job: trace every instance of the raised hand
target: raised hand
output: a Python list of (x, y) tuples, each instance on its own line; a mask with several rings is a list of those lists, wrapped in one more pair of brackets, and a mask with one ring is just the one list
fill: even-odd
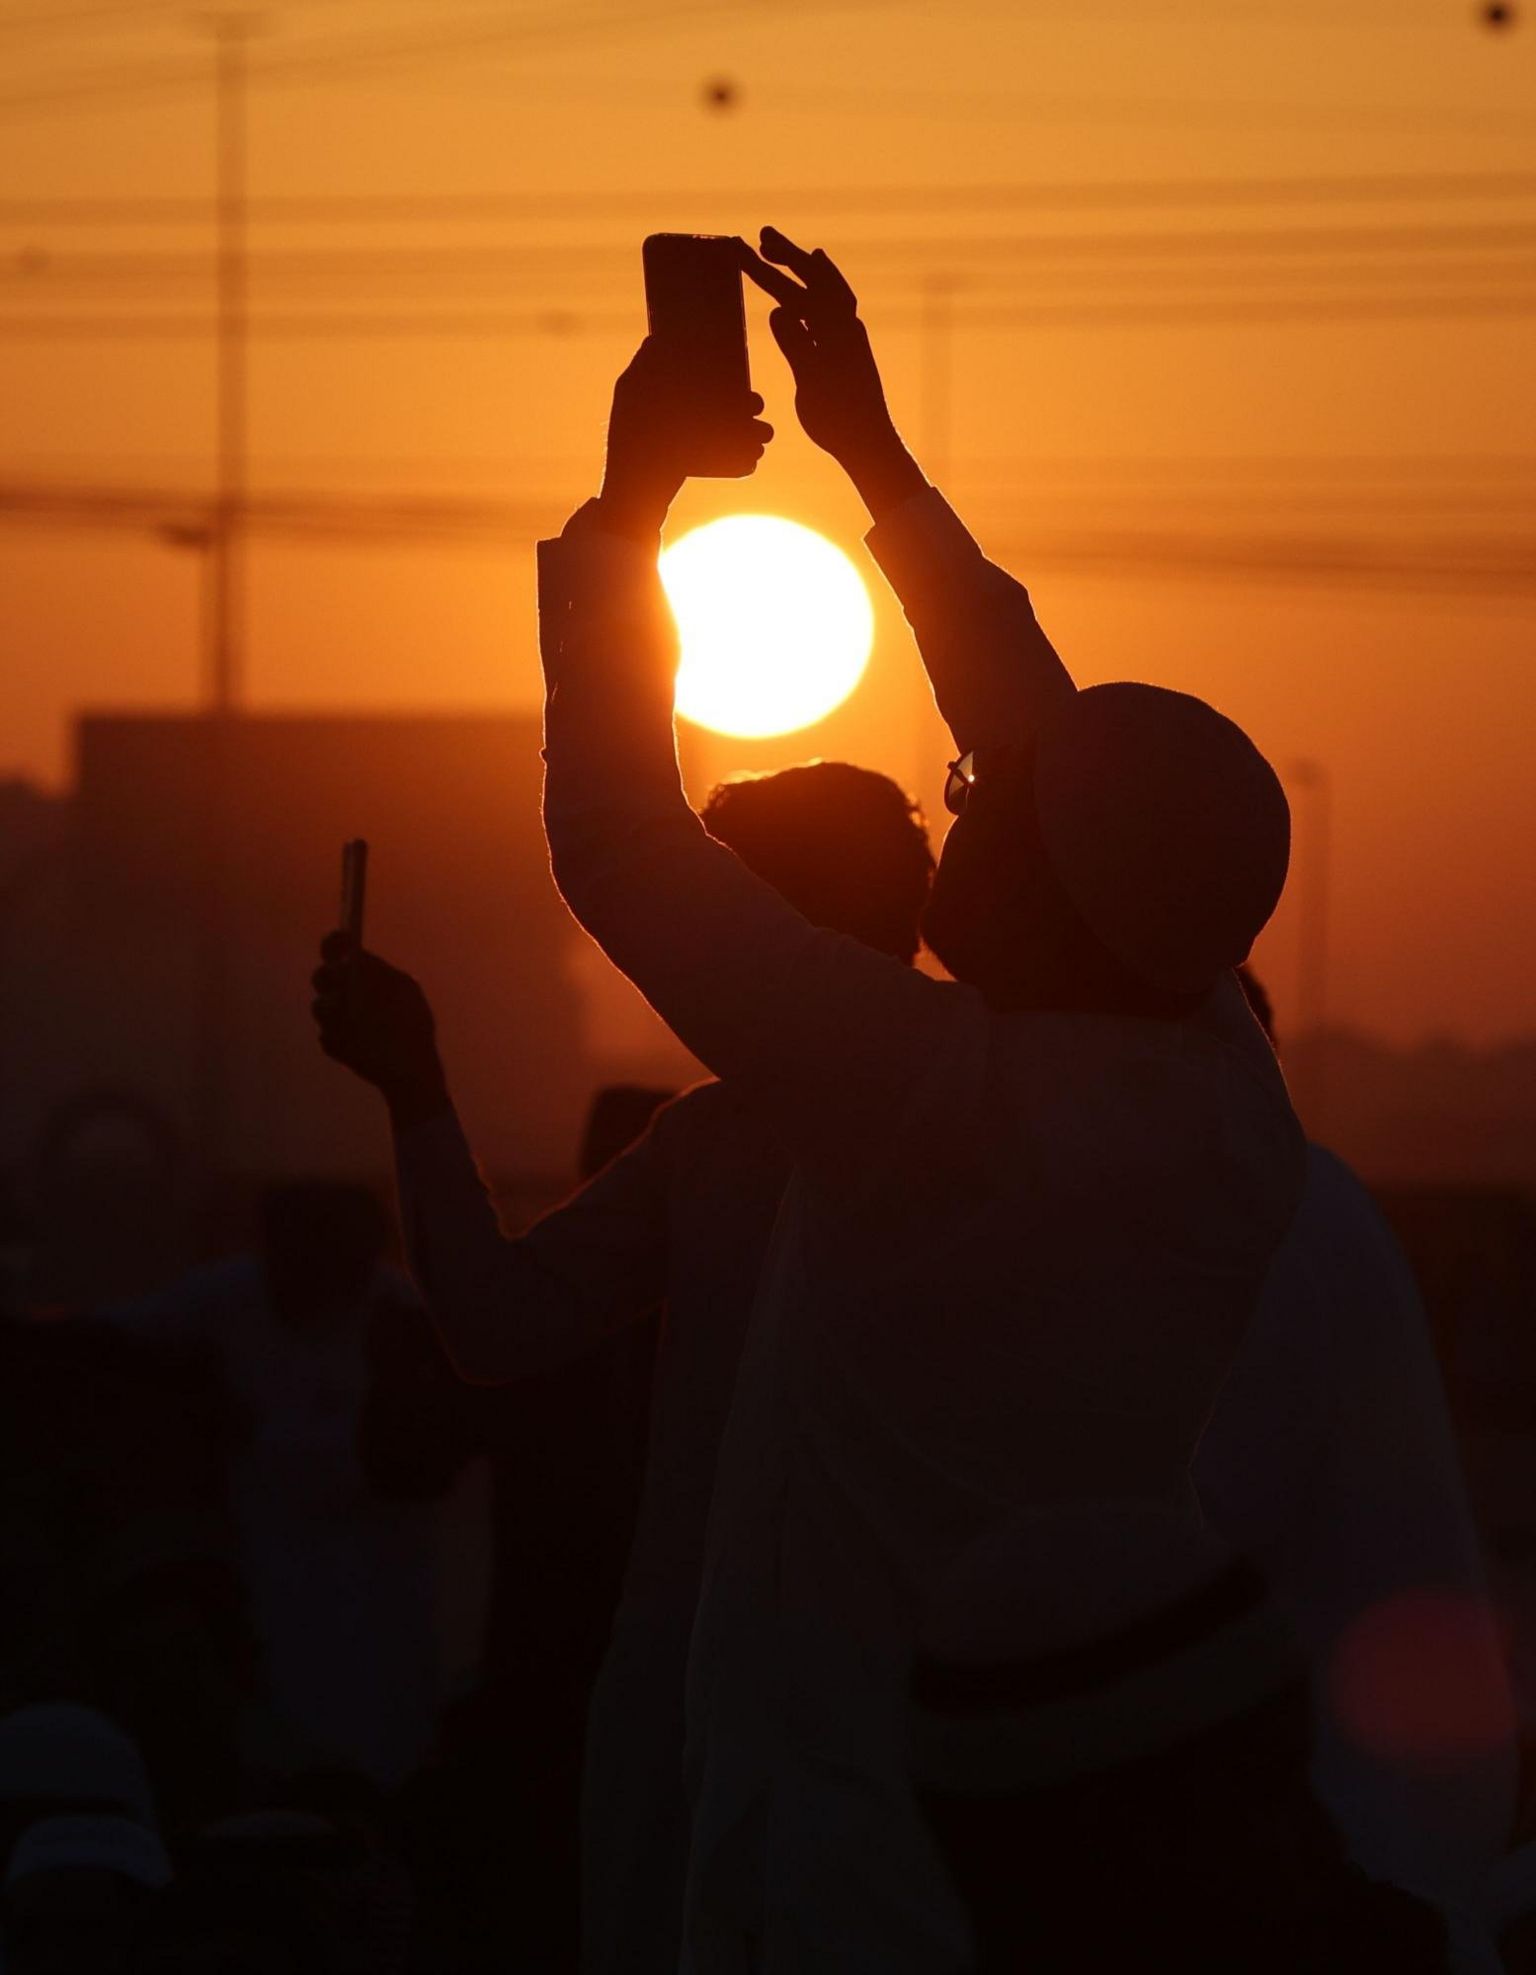
[(674, 497), (698, 460), (702, 443), (707, 440), (711, 461), (711, 477), (746, 477), (754, 470), (774, 432), (760, 417), (764, 402), (755, 392), (743, 396), (738, 424), (722, 429), (712, 408), (707, 433), (702, 431), (695, 379), (674, 363), (656, 339), (647, 337), (615, 385), (608, 435), (607, 460), (601, 496), (602, 505), (619, 523), (641, 531), (658, 531)]
[(323, 1051), (383, 1092), (398, 1123), (419, 1121), (449, 1108), (446, 1082), (436, 1044), (434, 1017), (425, 995), (414, 978), (366, 950), (354, 951), (347, 933), (337, 930), (327, 935), (321, 945), (321, 963), (310, 977), (316, 994), (311, 1006)]
[(872, 505), (887, 505), (923, 484), (922, 477), (906, 453), (888, 410), (878, 367), (850, 285), (823, 249), (805, 250), (773, 227), (762, 228), (760, 256), (745, 248), (744, 271), (777, 302), (769, 324), (795, 378), (797, 414), (808, 437), (838, 460), (861, 487)]

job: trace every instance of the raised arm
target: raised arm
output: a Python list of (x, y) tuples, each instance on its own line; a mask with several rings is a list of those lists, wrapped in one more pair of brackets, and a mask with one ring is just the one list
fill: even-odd
[(489, 1191), (452, 1113), (395, 1134), (396, 1169), (403, 1226), (411, 1271), (459, 1376), (475, 1384), (500, 1384), (576, 1361), (616, 1330), (643, 1318), (665, 1298), (669, 1264), (668, 1207), (662, 1156), (650, 1131), (593, 1179), (519, 1237), (503, 1232)]
[(777, 301), (769, 324), (795, 378), (797, 412), (808, 436), (841, 463), (856, 486), (874, 522), (868, 545), (893, 585), (914, 632), (942, 714), (961, 753), (978, 746), (1028, 743), (1052, 700), (1072, 690), (1072, 681), (1038, 623), (1024, 586), (990, 562), (908, 453), (887, 407), (879, 372), (850, 284), (821, 249), (806, 252), (772, 227), (762, 233), (763, 257), (751, 256), (748, 271)]
[(668, 1260), (666, 1181), (653, 1129), (585, 1187), (519, 1238), (505, 1234), (453, 1108), (437, 1048), (430, 1006), (416, 981), (373, 954), (348, 952), (343, 934), (328, 937), (315, 979), (315, 1013), (323, 1049), (381, 1091), (390, 1110), (404, 1236), (411, 1272), (455, 1369), (472, 1384), (503, 1383), (574, 1361), (613, 1331), (646, 1315), (665, 1295)]
[(650, 435), (665, 428), (666, 383), (641, 355), (616, 390), (609, 479), (600, 498), (578, 512), (559, 541), (541, 545), (541, 641), (546, 675), (545, 818), (555, 879), (576, 917), (689, 1047), (714, 1071), (750, 1088), (782, 1118), (828, 1122), (839, 1107), (874, 1131), (900, 1102), (905, 1067), (933, 1057), (937, 1002), (953, 994), (892, 959), (811, 924), (708, 834), (686, 803), (678, 773), (671, 719), (678, 645), (656, 567), (657, 523), (666, 506), (666, 489), (636, 503), (646, 520), (637, 528), (609, 502), (609, 484), (643, 485)]

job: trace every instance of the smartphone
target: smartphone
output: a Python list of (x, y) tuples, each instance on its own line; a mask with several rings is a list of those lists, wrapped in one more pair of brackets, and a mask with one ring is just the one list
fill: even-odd
[(341, 929), (348, 935), (353, 953), (362, 949), (368, 853), (368, 841), (358, 838), (343, 844), (340, 921)]
[(739, 239), (730, 236), (655, 234), (643, 240), (642, 259), (650, 335), (673, 350), (695, 385), (699, 432), (690, 446), (691, 472), (699, 477), (738, 477), (741, 467), (730, 464), (724, 431), (740, 427), (744, 415), (742, 402), (751, 390)]

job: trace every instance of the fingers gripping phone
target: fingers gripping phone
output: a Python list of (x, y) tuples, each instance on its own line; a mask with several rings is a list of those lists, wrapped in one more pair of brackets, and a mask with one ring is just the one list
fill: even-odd
[(691, 472), (698, 477), (738, 477), (742, 467), (733, 458), (728, 436), (745, 418), (744, 403), (751, 391), (739, 241), (729, 236), (654, 234), (643, 240), (642, 259), (650, 335), (675, 356), (680, 373), (688, 377), (697, 410), (697, 433), (690, 446)]

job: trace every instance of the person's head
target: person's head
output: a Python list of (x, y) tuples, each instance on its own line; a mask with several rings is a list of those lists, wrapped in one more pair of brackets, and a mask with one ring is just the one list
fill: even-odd
[(366, 1294), (387, 1242), (390, 1225), (381, 1202), (367, 1186), (331, 1181), (298, 1181), (271, 1187), (261, 1201), (262, 1254), (269, 1292), (279, 1316), (301, 1328), (328, 1321), (351, 1310)]
[(27, 1254), (26, 1297), (36, 1303), (99, 1307), (151, 1291), (173, 1271), (184, 1205), (185, 1166), (176, 1126), (157, 1104), (136, 1092), (92, 1085), (63, 1100), (45, 1119), (21, 1175), (27, 1190), (31, 1235)]
[(715, 787), (700, 813), (710, 834), (733, 849), (746, 865), (816, 925), (846, 934), (909, 964), (916, 956), (934, 865), (925, 822), (917, 804), (888, 776), (840, 762), (815, 761), (770, 774), (734, 779)]
[(1016, 748), (977, 750), (974, 781), (945, 839), (922, 930), (929, 946), (956, 979), (981, 990), (995, 1006), (1171, 1016), (1185, 1013), (1199, 997), (1167, 993), (1138, 978), (1097, 938), (1071, 900), (1046, 853), (1035, 802), (1033, 754)]
[(923, 929), (929, 945), (956, 978), (977, 988), (999, 1008), (1051, 1008), (1177, 1019), (1199, 1005), (1225, 970), (1241, 962), (1279, 897), (1289, 853), (1289, 812), (1278, 780), (1242, 732), (1198, 699), (1148, 686), (1117, 684), (1071, 694), (1050, 711), (1034, 744), (981, 746), (952, 771), (946, 799), (956, 817), (944, 845)]

